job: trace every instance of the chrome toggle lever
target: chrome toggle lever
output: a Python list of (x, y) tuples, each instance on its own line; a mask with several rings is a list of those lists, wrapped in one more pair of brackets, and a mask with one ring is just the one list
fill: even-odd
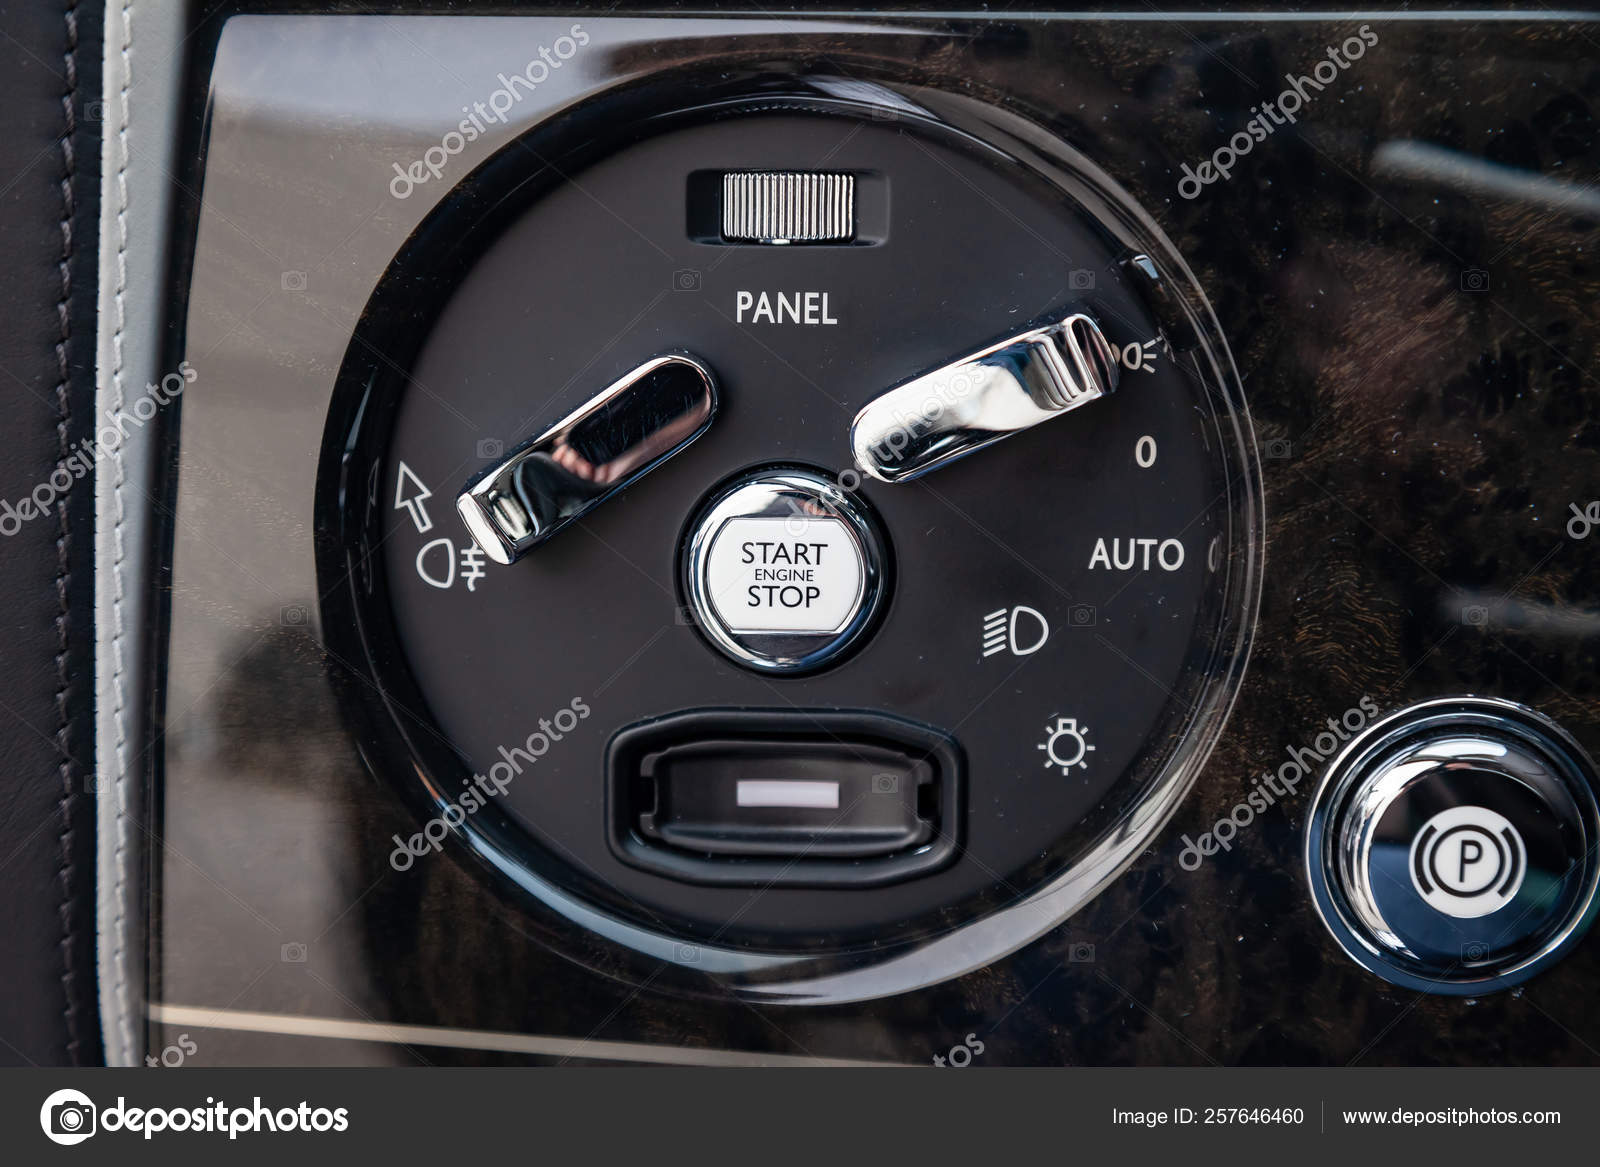
[(717, 409), (716, 382), (707, 366), (686, 355), (664, 355), (639, 366), (469, 484), (456, 499), (458, 512), (476, 542), (495, 563), (509, 564), (694, 441), (708, 428)]
[(1092, 318), (1078, 312), (1054, 324), (1016, 335), (895, 387), (862, 408), (851, 425), (850, 440), (856, 464), (866, 474), (886, 483), (907, 482), (1016, 432), (1024, 430), (1114, 392), (1121, 370), (1114, 350)]

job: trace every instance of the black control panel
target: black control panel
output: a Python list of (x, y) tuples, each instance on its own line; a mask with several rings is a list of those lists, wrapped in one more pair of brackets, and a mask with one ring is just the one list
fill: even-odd
[[(330, 629), (344, 658), (370, 662), (363, 709), (378, 691), (400, 695), (401, 715), (373, 711), (380, 771), (439, 814), (497, 772), (540, 714), (582, 701), (584, 719), (457, 825), (466, 842), (513, 861), (519, 890), (550, 903), (546, 883), (604, 909), (636, 950), (666, 936), (754, 952), (803, 951), (868, 972), (907, 948), (977, 926), (993, 949), (1039, 928), (1036, 910), (1004, 923), (1020, 900), (1140, 846), (1203, 762), (1240, 673), (1261, 567), (1255, 450), (1215, 318), (1170, 245), (1094, 163), (993, 107), (969, 108), (932, 91), (776, 77), (709, 84), (686, 74), (638, 96), (596, 101), (593, 119), (639, 129), (616, 143), (549, 141), (499, 160), (470, 187), (516, 191), (485, 216), (476, 198), (447, 199), (380, 284), (335, 396), (321, 481), (338, 536), (322, 546)], [(556, 287), (523, 286), (534, 260), (566, 273)], [(419, 297), (417, 273), (441, 271), (441, 246), (455, 263)], [(528, 168), (533, 158), (561, 157), (559, 183)], [(724, 734), (763, 709), (771, 731)]]
[(740, 1054), (927, 1063), (960, 1047), (983, 1064), (1592, 1064), (1600, 676), (1594, 649), (1600, 424), (1591, 187), (1600, 174), (1593, 21), (1564, 13), (837, 15), (710, 12), (437, 18), (283, 15), (223, 21), (197, 41), (194, 153), (171, 367), (190, 360), (161, 531), (150, 773), (169, 847), (154, 859), (151, 1040), (169, 1045), (196, 1016), (232, 1018), (228, 1056), (272, 1060), (299, 1036), (261, 1030), (263, 1016), (432, 1027), (453, 1064), (540, 1058), (540, 1035), (617, 1041), (616, 1060)]

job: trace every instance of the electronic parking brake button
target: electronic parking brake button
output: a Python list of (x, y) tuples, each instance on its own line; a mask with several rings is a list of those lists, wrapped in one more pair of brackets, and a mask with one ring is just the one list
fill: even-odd
[(1600, 817), (1592, 787), (1593, 767), (1580, 746), (1553, 722), (1522, 706), (1494, 699), (1464, 697), (1435, 700), (1393, 714), (1361, 734), (1334, 760), (1315, 797), (1307, 841), (1308, 872), (1318, 909), (1339, 943), (1365, 967), (1397, 984), (1439, 993), (1475, 994), (1519, 983), (1570, 949), (1595, 914)]
[(742, 664), (765, 672), (793, 672), (813, 668), (840, 655), (869, 630), (883, 599), (885, 557), (881, 530), (862, 502), (816, 471), (782, 468), (748, 473), (714, 491), (691, 526), (683, 548), (684, 587), (695, 621), (715, 646)]

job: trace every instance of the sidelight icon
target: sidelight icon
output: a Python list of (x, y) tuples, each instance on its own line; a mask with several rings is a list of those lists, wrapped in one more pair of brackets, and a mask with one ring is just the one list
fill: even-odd
[(1031, 607), (1020, 605), (988, 613), (983, 619), (982, 653), (985, 658), (1007, 651), (1016, 656), (1029, 656), (1042, 648), (1049, 638), (1050, 627), (1044, 615)]
[(1074, 767), (1088, 769), (1087, 753), (1097, 750), (1088, 740), (1088, 727), (1080, 724), (1076, 719), (1054, 715), (1046, 728), (1046, 740), (1036, 747), (1046, 752), (1045, 768), (1057, 767), (1063, 775), (1069, 775)]

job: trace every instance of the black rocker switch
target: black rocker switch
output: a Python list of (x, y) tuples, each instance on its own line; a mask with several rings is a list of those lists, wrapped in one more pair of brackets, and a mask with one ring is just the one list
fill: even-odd
[(953, 742), (935, 730), (883, 715), (829, 711), (701, 711), (645, 723), (619, 732), (608, 750), (612, 846), (627, 862), (697, 883), (880, 884), (934, 869), (955, 854), (961, 757)]

